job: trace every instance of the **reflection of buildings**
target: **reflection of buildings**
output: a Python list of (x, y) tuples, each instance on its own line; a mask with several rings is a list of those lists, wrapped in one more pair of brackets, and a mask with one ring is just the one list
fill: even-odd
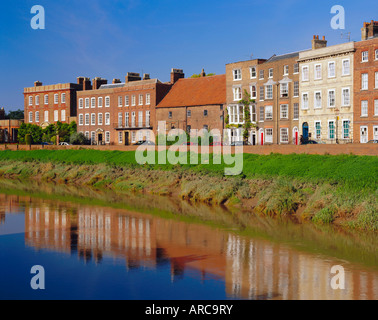
[(96, 263), (108, 258), (125, 260), (128, 269), (143, 267), (155, 268), (162, 264), (170, 264), (172, 281), (186, 275), (192, 275), (205, 281), (211, 278), (217, 278), (225, 281), (226, 292), (229, 297), (259, 299), (377, 299), (378, 277), (376, 273), (346, 268), (346, 290), (331, 290), (330, 283), (332, 275), (330, 271), (332, 266), (338, 264), (337, 261), (298, 251), (277, 243), (233, 235), (225, 231), (210, 228), (206, 226), (165, 219), (119, 209), (73, 205), (69, 206), (34, 200), (25, 206), (25, 239), (27, 244), (36, 248), (47, 249), (75, 254), (86, 261), (93, 259)]
[(19, 203), (19, 196), (10, 195), (0, 194), (0, 224), (6, 223), (5, 222), (7, 212), (8, 213), (20, 213), (21, 211)]

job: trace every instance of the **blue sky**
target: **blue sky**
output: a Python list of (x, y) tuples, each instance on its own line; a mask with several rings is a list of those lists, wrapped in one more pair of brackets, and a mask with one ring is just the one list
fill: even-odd
[[(33, 86), (34, 81), (39, 80), (46, 84), (76, 82), (77, 76), (103, 77), (111, 81), (114, 77), (123, 80), (127, 72), (149, 73), (162, 81), (168, 81), (171, 68), (182, 68), (187, 76), (200, 72), (203, 67), (207, 73), (224, 74), (226, 63), (254, 58), (268, 58), (274, 54), (281, 54), (311, 48), (312, 34), (325, 35), (329, 45), (346, 42), (340, 38), (341, 30), (334, 30), (330, 27), (331, 7), (337, 4), (344, 6), (346, 17), (346, 32), (351, 32), (351, 40), (360, 41), (360, 29), (364, 21), (378, 20), (378, 1), (368, 0), (363, 3), (353, 0), (344, 1), (264, 0), (113, 0), (64, 0), (54, 1), (19, 0), (15, 1), (0, 1), (0, 106), (9, 111), (23, 107), (23, 87)], [(29, 24), (33, 16), (30, 12), (31, 7), (38, 4), (45, 8), (46, 30), (33, 30)]]

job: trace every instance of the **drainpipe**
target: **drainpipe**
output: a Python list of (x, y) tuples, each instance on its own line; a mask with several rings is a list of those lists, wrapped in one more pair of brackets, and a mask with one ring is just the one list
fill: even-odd
[(277, 134), (276, 132), (277, 138), (277, 146), (279, 143), (279, 83), (277, 83), (277, 89), (276, 91), (277, 95), (276, 99), (277, 109), (276, 114), (277, 112)]

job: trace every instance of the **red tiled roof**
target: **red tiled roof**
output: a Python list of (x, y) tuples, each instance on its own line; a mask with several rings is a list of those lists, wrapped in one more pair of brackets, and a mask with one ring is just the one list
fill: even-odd
[(175, 83), (169, 92), (157, 106), (157, 108), (166, 107), (198, 106), (207, 105), (226, 104), (226, 75), (217, 75), (205, 77), (180, 79)]

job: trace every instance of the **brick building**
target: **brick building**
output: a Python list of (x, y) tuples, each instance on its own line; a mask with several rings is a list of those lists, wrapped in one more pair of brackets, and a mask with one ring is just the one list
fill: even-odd
[(244, 97), (245, 90), (250, 94), (251, 99), (255, 101), (250, 106), (249, 114), (250, 112), (251, 121), (254, 126), (249, 135), (249, 141), (251, 145), (262, 144), (281, 144), (298, 143), (299, 97), (299, 73), (297, 60), (300, 53), (296, 52), (282, 55), (274, 56), (267, 60), (263, 59), (258, 59), (233, 63), (226, 65), (227, 100), (229, 136), (229, 142), (243, 141), (241, 133), (237, 128), (242, 126), (245, 122), (244, 115), (244, 106), (238, 102)]
[(300, 81), (300, 96), (301, 100), (300, 115), (300, 127), (304, 140), (310, 139), (325, 143), (348, 143), (353, 141), (353, 76), (354, 54), (355, 50), (354, 46), (354, 42), (348, 42), (327, 47), (327, 42), (324, 36), (321, 40), (318, 36), (314, 36), (312, 40), (312, 49), (306, 51), (300, 52), (299, 57), (300, 70), (301, 74)]
[(180, 129), (190, 133), (191, 130), (200, 130), (205, 129), (209, 131), (216, 128), (223, 134), (224, 122), (224, 105), (226, 102), (226, 80), (225, 75), (206, 76), (203, 70), (200, 78), (192, 78), (180, 79), (175, 83), (170, 91), (162, 101), (158, 105), (156, 111), (156, 117), (157, 121), (166, 121), (166, 132), (172, 129)]
[(373, 139), (378, 140), (378, 21), (372, 21), (368, 23), (365, 22), (362, 30), (362, 40), (355, 43), (354, 76), (354, 142), (365, 143)]
[(18, 130), (21, 125), (23, 122), (23, 120), (5, 119), (1, 120), (0, 121), (0, 143), (16, 143), (17, 141), (18, 134)]
[(30, 87), (24, 88), (24, 116), (25, 123), (30, 123), (39, 125), (45, 127), (58, 121), (65, 123), (69, 123), (76, 120), (76, 95), (78, 91), (90, 89), (90, 81), (88, 78), (80, 77), (78, 79), (78, 83), (69, 83), (49, 85), (42, 85), (42, 82), (38, 81), (34, 82), (34, 87)]
[(107, 84), (106, 80), (98, 78), (94, 79), (93, 89), (78, 92), (77, 115), (78, 113), (78, 131), (84, 133), (88, 139), (90, 139), (92, 144), (106, 144), (127, 145), (135, 143), (140, 140), (148, 140), (153, 138), (147, 134), (142, 136), (138, 135), (138, 131), (144, 129), (151, 130), (156, 132), (155, 123), (156, 118), (155, 113), (156, 106), (168, 92), (175, 81), (184, 76), (182, 70), (172, 69), (171, 76), (171, 82), (164, 83), (157, 79), (150, 79), (149, 74), (144, 74), (143, 80), (138, 73), (127, 73), (124, 84), (118, 79), (113, 79), (112, 84)]

